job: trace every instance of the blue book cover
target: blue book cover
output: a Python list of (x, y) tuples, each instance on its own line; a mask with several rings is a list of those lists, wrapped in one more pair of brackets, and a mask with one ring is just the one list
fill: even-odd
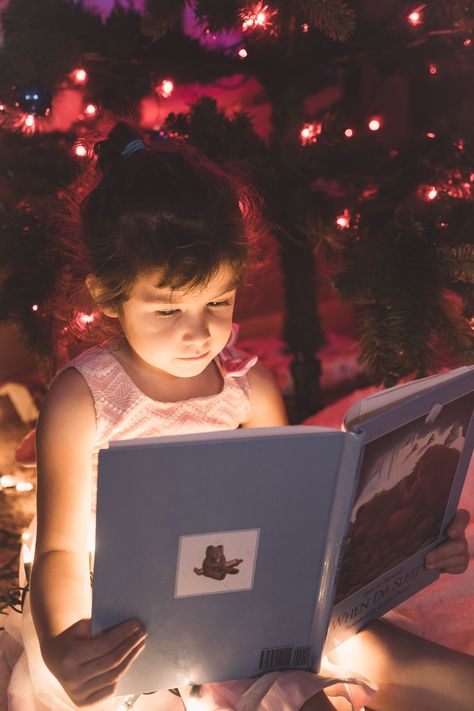
[(304, 426), (232, 431), (115, 442), (100, 452), (93, 596), (93, 629), (95, 634), (133, 616), (142, 620), (149, 632), (146, 648), (121, 680), (117, 693), (126, 694), (255, 676), (279, 669), (295, 668), (318, 671), (324, 646), (332, 647), (437, 577), (423, 569), (422, 561), (427, 551), (442, 539), (445, 526), (454, 513), (473, 447), (474, 369), (463, 369), (448, 378), (439, 377), (424, 385), (388, 393), (352, 416), (351, 432)]

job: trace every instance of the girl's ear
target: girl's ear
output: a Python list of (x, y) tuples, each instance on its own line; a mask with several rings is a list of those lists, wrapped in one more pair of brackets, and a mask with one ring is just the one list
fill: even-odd
[(94, 303), (98, 305), (98, 307), (103, 314), (111, 318), (118, 318), (119, 314), (115, 308), (110, 306), (104, 306), (100, 304), (102, 291), (101, 284), (98, 278), (93, 274), (89, 274), (85, 280), (86, 286)]

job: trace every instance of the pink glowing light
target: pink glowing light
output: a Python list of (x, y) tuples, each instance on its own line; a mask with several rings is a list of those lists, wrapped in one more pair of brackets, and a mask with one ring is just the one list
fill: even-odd
[(71, 77), (72, 75), (72, 81), (77, 85), (83, 85), (87, 82), (88, 78), (88, 75), (85, 69), (81, 68), (78, 68), (73, 71)]
[(34, 312), (36, 312), (40, 309), (39, 308), (38, 304), (33, 304), (32, 307), (32, 311)]
[(436, 138), (436, 134), (433, 132), (427, 132), (425, 136), (429, 138), (432, 139)]
[(422, 4), (411, 11), (407, 16), (407, 20), (410, 25), (414, 27), (420, 26), (423, 22), (423, 11), (427, 4)]
[(305, 123), (300, 131), (300, 138), (302, 145), (307, 145), (311, 143), (316, 143), (318, 135), (320, 135), (322, 131), (322, 123)]
[(348, 138), (352, 138), (354, 135), (354, 130), (350, 128), (348, 128), (344, 131), (344, 135)]
[(466, 38), (463, 43), (464, 46), (467, 47), (471, 46), (472, 44), (472, 39), (470, 38)]
[(35, 126), (35, 117), (31, 114), (30, 114), (25, 117), (24, 124), (29, 128), (31, 128)]
[(307, 32), (309, 31), (309, 24), (307, 23), (303, 23), (301, 27), (302, 31), (306, 33)]
[(170, 97), (174, 90), (174, 82), (170, 79), (165, 79), (157, 86), (157, 92), (161, 97), (166, 99)]
[(426, 191), (425, 196), (426, 200), (431, 201), (435, 199), (438, 195), (438, 190), (433, 186), (432, 186)]
[(369, 120), (368, 124), (368, 128), (372, 131), (378, 131), (382, 126), (382, 121), (380, 117), (374, 117)]
[(74, 144), (73, 149), (73, 153), (78, 157), (82, 158), (88, 156), (89, 153), (88, 148), (84, 141), (78, 141)]
[(85, 326), (89, 324), (94, 322), (95, 318), (94, 314), (80, 313), (77, 318), (78, 322), (83, 325)]
[(249, 8), (241, 13), (242, 25), (242, 30), (245, 31), (260, 29), (266, 30), (272, 27), (272, 18), (278, 12), (275, 10), (271, 10), (267, 4), (264, 5), (263, 2), (257, 2), (254, 6)]
[(430, 64), (429, 67), (429, 71), (430, 75), (434, 75), (437, 74), (438, 70), (438, 67), (434, 64)]
[(85, 108), (85, 114), (89, 117), (93, 117), (97, 115), (98, 109), (97, 105), (93, 104), (94, 103), (89, 103)]
[(246, 49), (245, 48), (241, 48), (238, 52), (238, 56), (242, 59), (246, 58), (248, 55), (248, 53)]
[(346, 229), (350, 227), (350, 213), (348, 209), (344, 209), (343, 213), (336, 218), (336, 223), (339, 229)]

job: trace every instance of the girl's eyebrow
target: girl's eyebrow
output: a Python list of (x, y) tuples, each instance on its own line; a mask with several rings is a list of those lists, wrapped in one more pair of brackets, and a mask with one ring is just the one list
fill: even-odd
[[(147, 303), (162, 302), (172, 302), (176, 303), (179, 301), (175, 298), (178, 292), (168, 291), (163, 291), (156, 287), (158, 293), (146, 295), (144, 299)], [(214, 296), (215, 299), (219, 298), (231, 291), (235, 290), (237, 288), (238, 282), (234, 279), (224, 286), (223, 290), (219, 294)]]

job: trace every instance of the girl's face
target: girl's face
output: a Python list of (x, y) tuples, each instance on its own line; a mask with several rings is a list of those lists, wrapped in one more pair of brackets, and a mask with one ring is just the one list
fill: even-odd
[(139, 275), (133, 287), (129, 298), (122, 305), (120, 319), (122, 329), (132, 351), (148, 364), (169, 376), (183, 378), (199, 375), (225, 346), (230, 336), (236, 292), (236, 279), (230, 266), (224, 264), (205, 287), (197, 287), (191, 290), (171, 290), (165, 287), (159, 287), (159, 271)]

